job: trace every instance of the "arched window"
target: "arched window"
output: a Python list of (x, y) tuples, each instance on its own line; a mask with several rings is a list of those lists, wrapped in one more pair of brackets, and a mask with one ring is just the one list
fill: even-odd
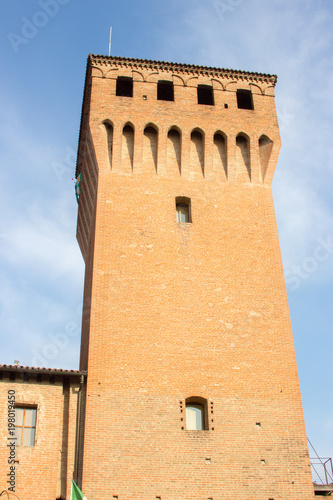
[(199, 398), (193, 397), (186, 399), (186, 430), (208, 430), (207, 400), (198, 397)]
[(182, 197), (177, 197), (176, 200), (176, 210), (177, 222), (180, 223), (190, 223), (191, 221), (191, 202), (190, 198)]

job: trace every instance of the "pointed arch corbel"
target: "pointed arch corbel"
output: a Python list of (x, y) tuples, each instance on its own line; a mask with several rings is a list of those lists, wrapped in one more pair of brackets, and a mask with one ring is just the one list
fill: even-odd
[(237, 180), (241, 182), (247, 182), (251, 181), (251, 168), (250, 145), (250, 138), (247, 134), (243, 132), (239, 132), (236, 137), (236, 170)]
[(259, 155), (260, 169), (261, 179), (264, 184), (265, 180), (270, 161), (274, 143), (267, 135), (263, 134), (258, 138)]

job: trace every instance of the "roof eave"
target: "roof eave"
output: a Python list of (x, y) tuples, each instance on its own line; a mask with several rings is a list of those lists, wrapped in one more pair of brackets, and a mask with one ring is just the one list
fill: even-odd
[(5, 372), (3, 371), (10, 372), (20, 372), (31, 373), (51, 375), (70, 376), (77, 376), (75, 377), (87, 376), (87, 371), (73, 370), (57, 369), (53, 368), (37, 367), (22, 366), (22, 365), (18, 366), (12, 365), (0, 365), (0, 371)]

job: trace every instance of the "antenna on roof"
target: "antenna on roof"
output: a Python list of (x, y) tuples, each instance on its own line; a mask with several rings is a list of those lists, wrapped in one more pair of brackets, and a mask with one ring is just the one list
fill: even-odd
[(110, 28), (109, 43), (109, 57), (111, 54), (111, 41), (112, 29), (112, 25)]

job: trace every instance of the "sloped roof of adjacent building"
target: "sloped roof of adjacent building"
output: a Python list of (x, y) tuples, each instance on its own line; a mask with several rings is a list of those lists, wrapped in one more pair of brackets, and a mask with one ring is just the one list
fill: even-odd
[(87, 376), (87, 371), (61, 369), (41, 367), (32, 367), (20, 365), (14, 365), (0, 364), (0, 371), (8, 371), (25, 372), (41, 374), (55, 375), (74, 376), (82, 376), (80, 375)]

